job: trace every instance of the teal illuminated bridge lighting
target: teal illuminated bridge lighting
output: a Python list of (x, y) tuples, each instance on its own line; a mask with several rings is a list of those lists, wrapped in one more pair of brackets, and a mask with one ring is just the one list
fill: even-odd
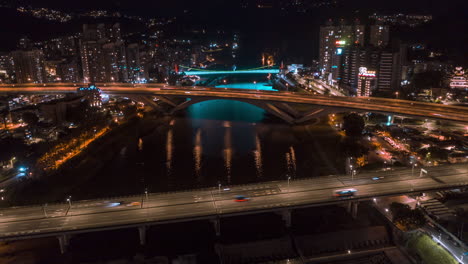
[(182, 73), (186, 74), (187, 75), (204, 75), (223, 74), (266, 74), (270, 73), (271, 74), (277, 74), (281, 71), (278, 69), (258, 69), (254, 70), (248, 70), (228, 71), (199, 71), (195, 70), (191, 71), (183, 71)]

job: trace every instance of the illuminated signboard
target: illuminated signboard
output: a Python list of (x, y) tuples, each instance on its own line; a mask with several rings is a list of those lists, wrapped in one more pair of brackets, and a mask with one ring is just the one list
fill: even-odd
[(336, 45), (346, 45), (346, 41), (342, 40), (340, 41), (336, 41)]
[(343, 51), (343, 49), (342, 48), (338, 48), (336, 52), (337, 55), (341, 55)]
[(359, 70), (359, 76), (362, 77), (376, 77), (376, 73), (375, 71), (371, 71), (369, 70), (365, 67), (360, 67)]

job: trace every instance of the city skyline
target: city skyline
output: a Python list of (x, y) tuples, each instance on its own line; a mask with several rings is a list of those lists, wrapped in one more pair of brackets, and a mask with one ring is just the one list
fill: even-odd
[(116, 1), (0, 0), (0, 37), (0, 198), (0, 263), (17, 263), (228, 264), (308, 264), (312, 263), (349, 264), (468, 264), (468, 70), (466, 1), (275, 0), (191, 1), (120, 0)]

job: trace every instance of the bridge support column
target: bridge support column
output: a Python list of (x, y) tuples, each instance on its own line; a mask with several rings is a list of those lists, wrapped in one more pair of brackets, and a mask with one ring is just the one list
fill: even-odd
[(278, 213), (281, 215), (282, 219), (285, 223), (286, 227), (289, 228), (291, 227), (292, 220), (291, 219), (291, 210), (283, 210)]
[(210, 222), (212, 222), (213, 225), (215, 230), (216, 236), (220, 236), (220, 219), (218, 218), (214, 219), (211, 219)]
[(141, 226), (139, 227), (138, 228), (140, 241), (140, 245), (144, 246), (146, 243), (146, 231), (147, 227), (145, 226)]
[(346, 209), (347, 213), (351, 214), (352, 210), (353, 203), (352, 201), (348, 201), (346, 204)]
[(61, 254), (65, 254), (67, 252), (69, 245), (70, 240), (70, 236), (66, 234), (59, 236), (58, 237)]
[(358, 211), (358, 207), (359, 203), (360, 202), (356, 201), (352, 203), (352, 210), (351, 214), (354, 219), (358, 218), (357, 217)]

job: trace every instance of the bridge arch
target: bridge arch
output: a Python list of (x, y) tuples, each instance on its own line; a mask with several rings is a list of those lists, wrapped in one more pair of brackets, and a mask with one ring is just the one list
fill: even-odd
[(170, 114), (174, 114), (178, 111), (184, 110), (190, 106), (200, 103), (209, 101), (218, 100), (235, 101), (245, 103), (259, 108), (264, 110), (268, 113), (290, 124), (296, 124), (303, 123), (316, 118), (316, 117), (325, 115), (329, 113), (328, 109), (324, 107), (318, 106), (317, 107), (311, 106), (311, 110), (305, 112), (301, 112), (295, 109), (289, 104), (281, 102), (275, 102), (234, 98), (231, 99), (211, 97), (192, 97), (194, 98), (186, 97), (185, 101), (181, 103), (177, 104), (173, 99), (165, 97), (156, 96), (156, 97), (174, 107), (170, 110)]

